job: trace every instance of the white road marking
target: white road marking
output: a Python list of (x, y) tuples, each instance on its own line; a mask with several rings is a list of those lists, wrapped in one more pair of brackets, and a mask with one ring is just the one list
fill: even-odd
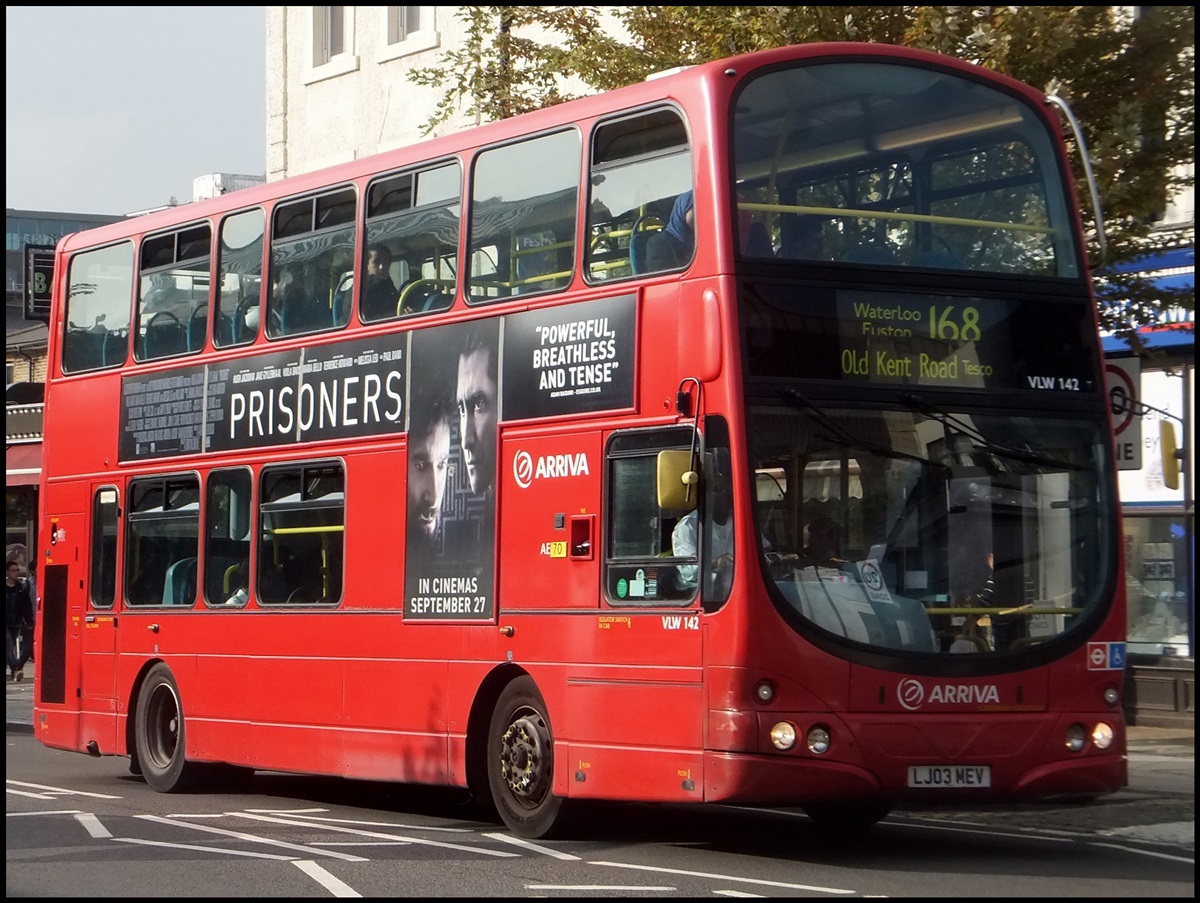
[(310, 856), (315, 852), (334, 858), (350, 861), (369, 861), (360, 857), (333, 851), (318, 850), (308, 846), (272, 840), (251, 834), (195, 824), (176, 819), (150, 815), (137, 815), (135, 817), (159, 823), (183, 826), (198, 831), (210, 833), (254, 843), (259, 843), (296, 851)]
[(462, 834), (474, 834), (473, 829), (435, 826), (399, 824), (351, 819), (328, 817), (320, 817), (309, 814), (329, 810), (269, 810), (249, 809), (245, 812), (253, 814), (275, 815), (284, 817), (304, 814), (308, 821), (324, 824), (342, 824), (369, 827), (376, 827), (407, 830), (418, 830), (447, 833)]
[(1159, 858), (1182, 863), (1194, 864), (1194, 857), (1178, 856), (1170, 854), (1113, 844), (1103, 843), (1097, 843), (1096, 846), (1118, 850), (1125, 852), (1134, 853), (1155, 858)]
[(540, 891), (627, 891), (634, 890), (640, 893), (653, 891), (662, 892), (672, 892), (677, 889), (672, 886), (607, 885), (526, 885), (526, 889)]
[(98, 817), (91, 813), (80, 813), (75, 816), (77, 821), (85, 828), (91, 837), (100, 839), (111, 838), (112, 834), (104, 826), (100, 821)]
[(855, 890), (781, 882), (763, 879), (746, 878), (740, 876), (710, 873), (661, 867), (648, 866), (606, 861), (592, 861), (589, 865), (596, 865), (631, 869), (712, 879), (720, 881), (731, 881), (786, 889), (801, 890), (843, 895), (856, 894)]
[(502, 851), (491, 850), (483, 847), (456, 844), (400, 835), (395, 835), (379, 832), (358, 830), (336, 825), (293, 818), (277, 818), (243, 812), (229, 812), (227, 815), (272, 823), (316, 828), (379, 840), (399, 841), (445, 849), (449, 849), (496, 857), (515, 857), (519, 854)]
[(138, 838), (122, 837), (111, 838), (116, 842), (191, 851), (212, 853), (216, 854), (283, 861), (295, 861), (297, 857), (241, 850), (230, 848), (213, 847), (193, 844), (165, 842)]
[(293, 863), (300, 869), (320, 884), (335, 897), (361, 897), (362, 895), (316, 863), (311, 861), (300, 860)]
[(512, 844), (528, 850), (562, 860), (578, 860), (582, 857), (539, 845), (518, 837), (500, 832), (490, 832), (482, 835), (501, 842)]
[(6, 779), (6, 786), (11, 787), (28, 788), (46, 793), (53, 796), (69, 795), (91, 797), (101, 799), (121, 799), (122, 797), (115, 795), (81, 791), (8, 779)]

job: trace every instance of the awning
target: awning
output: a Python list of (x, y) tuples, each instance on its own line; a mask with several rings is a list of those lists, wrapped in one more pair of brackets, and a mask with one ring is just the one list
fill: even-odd
[(25, 485), (37, 485), (40, 479), (42, 462), (42, 442), (22, 443), (6, 446), (6, 486)]
[[(1113, 272), (1139, 275), (1155, 288), (1162, 290), (1194, 290), (1194, 248), (1186, 247), (1125, 261), (1112, 267)], [(1138, 335), (1145, 347), (1151, 349), (1164, 349), (1194, 347), (1194, 311), (1182, 311), (1177, 307), (1167, 313), (1172, 317), (1185, 317), (1177, 322), (1164, 322), (1154, 326), (1145, 326), (1138, 329)], [(1125, 339), (1106, 334), (1103, 338), (1104, 353), (1128, 353), (1131, 347)]]

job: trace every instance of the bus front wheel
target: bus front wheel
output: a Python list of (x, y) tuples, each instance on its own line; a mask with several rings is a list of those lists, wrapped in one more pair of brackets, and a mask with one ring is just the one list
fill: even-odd
[(513, 680), (502, 692), (492, 716), (488, 739), (488, 777), (491, 795), (498, 814), (512, 832), (526, 838), (542, 838), (560, 834), (565, 823), (566, 801), (553, 794), (554, 742), (545, 703), (531, 678), (524, 676)]
[(158, 662), (148, 673), (138, 698), (136, 713), (136, 761), (148, 785), (160, 793), (181, 792), (194, 786), (199, 776), (200, 767), (198, 763), (189, 763), (185, 757), (185, 727), (183, 710), (176, 682), (168, 666)]

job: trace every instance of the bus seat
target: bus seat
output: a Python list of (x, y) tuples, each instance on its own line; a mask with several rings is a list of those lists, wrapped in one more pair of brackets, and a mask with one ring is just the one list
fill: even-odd
[(189, 557), (173, 562), (167, 569), (164, 581), (163, 605), (192, 605), (195, 600), (197, 579), (197, 567), (198, 561), (196, 557)]
[(354, 275), (352, 271), (344, 273), (340, 278), (334, 294), (333, 307), (333, 326), (337, 327), (349, 323), (351, 306), (353, 295)]
[(101, 366), (110, 366), (124, 362), (128, 353), (128, 329), (122, 328), (105, 333), (102, 339), (101, 354)]
[(156, 323), (152, 322), (148, 324), (142, 337), (143, 359), (148, 360), (174, 355), (186, 351), (187, 338), (186, 329), (176, 320), (168, 322)]
[(420, 308), (420, 312), (426, 312), (443, 309), (445, 307), (449, 306), (450, 296), (440, 291), (436, 291), (430, 293), (425, 299)]
[(207, 340), (208, 322), (207, 307), (197, 307), (188, 320), (186, 331), (186, 350), (194, 351), (203, 349)]
[(635, 275), (645, 273), (647, 268), (646, 266), (647, 248), (650, 237), (663, 228), (662, 222), (658, 217), (647, 214), (639, 217), (635, 221), (631, 230), (630, 245), (630, 262), (632, 271)]

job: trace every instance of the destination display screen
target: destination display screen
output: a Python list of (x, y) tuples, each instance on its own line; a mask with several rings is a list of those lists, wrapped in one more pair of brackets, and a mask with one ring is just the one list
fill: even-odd
[(754, 283), (743, 290), (746, 365), (748, 376), (832, 380), (879, 384), (1049, 392), (1088, 393), (1101, 390), (1094, 351), (1096, 339), (1089, 306), (1079, 297), (1067, 301), (1019, 300)]

